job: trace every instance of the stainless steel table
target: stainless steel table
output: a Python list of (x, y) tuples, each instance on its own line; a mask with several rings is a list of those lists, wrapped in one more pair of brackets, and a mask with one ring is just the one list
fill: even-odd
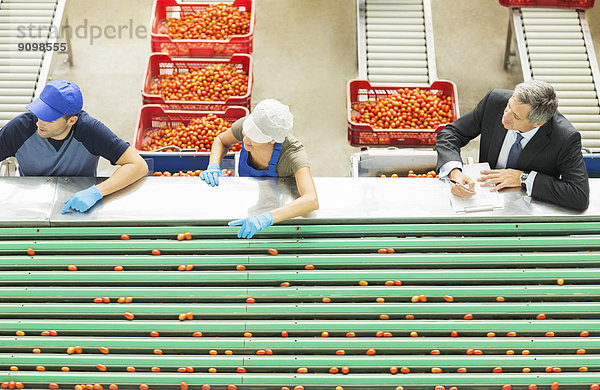
[[(64, 201), (72, 194), (103, 179), (87, 178), (73, 178), (12, 177), (0, 179), (0, 222), (3, 226), (112, 225), (222, 224), (227, 221), (261, 213), (287, 203), (299, 196), (293, 179), (221, 178), (220, 187), (210, 187), (196, 177), (146, 177), (129, 187), (105, 198), (86, 213), (69, 212), (64, 215), (60, 214)], [(320, 206), (319, 210), (286, 222), (293, 224), (425, 222), (546, 221), (583, 221), (600, 220), (600, 179), (590, 179), (591, 205), (585, 212), (579, 212), (547, 203), (533, 200), (525, 196), (525, 192), (517, 189), (501, 191), (505, 206), (502, 210), (456, 214), (452, 210), (444, 183), (435, 179), (392, 178), (315, 178)]]

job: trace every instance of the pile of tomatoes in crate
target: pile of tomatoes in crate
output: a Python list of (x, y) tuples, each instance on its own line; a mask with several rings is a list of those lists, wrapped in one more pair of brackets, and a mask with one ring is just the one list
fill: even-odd
[[(231, 128), (231, 123), (213, 114), (208, 115), (190, 120), (187, 125), (182, 124), (176, 127), (162, 126), (160, 130), (153, 132), (149, 129), (145, 136), (151, 138), (142, 144), (142, 151), (151, 151), (168, 146), (176, 146), (183, 149), (194, 149), (199, 152), (207, 152), (211, 151), (214, 139), (221, 133)], [(231, 148), (230, 151), (237, 151), (241, 150), (241, 142)]]
[(351, 108), (359, 113), (351, 119), (356, 122), (366, 124), (378, 129), (437, 129), (439, 125), (451, 122), (453, 118), (452, 105), (452, 97), (444, 95), (441, 91), (425, 90), (418, 88), (402, 88), (384, 98), (376, 100), (370, 100), (360, 103), (354, 103)]
[(167, 35), (173, 39), (195, 39), (224, 40), (229, 38), (234, 35), (244, 35), (249, 33), (251, 19), (250, 12), (242, 11), (230, 4), (212, 4), (203, 10), (178, 18), (167, 18)]
[(249, 76), (246, 72), (228, 64), (211, 64), (203, 68), (194, 68), (185, 73), (173, 72), (175, 73), (160, 76), (153, 84), (151, 90), (151, 94), (159, 94), (164, 100), (187, 101), (226, 101), (229, 97), (236, 96), (244, 96), (248, 91)]
[[(423, 174), (415, 174), (414, 170), (409, 170), (408, 173), (407, 177), (412, 178), (439, 178), (439, 175), (433, 170)], [(395, 173), (389, 176), (393, 178), (397, 178), (400, 176), (399, 175)], [(384, 174), (380, 175), (381, 178), (385, 178), (388, 177)]]
[[(190, 177), (195, 176), (199, 176), (202, 171), (203, 170), (197, 170), (193, 171), (190, 170), (186, 171), (180, 171), (172, 173), (168, 171), (160, 172), (155, 172), (152, 174), (153, 176), (176, 177), (180, 177), (185, 176)], [(221, 172), (224, 176), (232, 176), (233, 173), (232, 170), (226, 169), (222, 169)]]

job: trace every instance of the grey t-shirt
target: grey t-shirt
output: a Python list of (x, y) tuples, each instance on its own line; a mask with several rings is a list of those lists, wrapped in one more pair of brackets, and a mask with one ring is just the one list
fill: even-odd
[[(289, 134), (282, 144), (282, 149), (277, 164), (276, 171), (279, 177), (288, 177), (292, 176), (301, 168), (310, 166), (309, 160), (304, 147), (302, 143), (296, 138), (293, 135)], [(242, 118), (233, 123), (232, 128), (232, 132), (235, 138), (242, 142), (243, 136), (242, 132), (243, 128), (243, 122), (245, 118)]]

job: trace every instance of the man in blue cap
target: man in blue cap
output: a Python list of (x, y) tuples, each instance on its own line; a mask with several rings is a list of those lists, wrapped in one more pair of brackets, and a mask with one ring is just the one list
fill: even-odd
[(129, 144), (118, 137), (105, 125), (82, 110), (83, 98), (79, 87), (70, 81), (56, 80), (48, 83), (38, 98), (26, 107), (30, 112), (22, 114), (13, 119), (0, 130), (0, 161), (14, 155), (18, 162), (21, 176), (96, 176), (99, 155), (105, 158), (113, 164), (121, 166), (104, 182), (75, 193), (66, 201), (62, 213), (66, 213), (70, 209), (84, 213), (103, 197), (121, 189), (143, 177), (148, 171), (147, 165), (138, 153)]

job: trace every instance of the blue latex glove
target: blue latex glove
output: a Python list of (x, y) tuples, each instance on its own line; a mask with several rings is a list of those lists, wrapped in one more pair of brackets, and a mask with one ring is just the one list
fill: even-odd
[(228, 223), (229, 226), (241, 226), (241, 227), (238, 233), (238, 238), (252, 238), (256, 233), (261, 231), (270, 226), (274, 223), (273, 219), (273, 215), (269, 212), (264, 213), (256, 216), (248, 217), (249, 218), (235, 220)]
[(219, 176), (224, 176), (221, 171), (220, 165), (216, 163), (212, 163), (208, 165), (207, 169), (200, 173), (200, 178), (205, 182), (210, 185), (214, 187), (219, 185)]
[(99, 200), (103, 197), (102, 195), (95, 185), (94, 185), (86, 189), (78, 192), (73, 195), (66, 201), (65, 200), (65, 205), (62, 210), (60, 214), (65, 214), (70, 208), (77, 211), (82, 212), (86, 211), (90, 208)]

